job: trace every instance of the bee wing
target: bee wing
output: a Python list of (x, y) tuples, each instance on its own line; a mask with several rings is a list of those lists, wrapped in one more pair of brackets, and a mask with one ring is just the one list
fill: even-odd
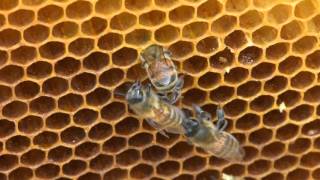
[(168, 138), (170, 137), (165, 133), (165, 132), (163, 128), (157, 123), (151, 119), (146, 119), (146, 120), (150, 126), (151, 126), (157, 130), (158, 130), (159, 133)]

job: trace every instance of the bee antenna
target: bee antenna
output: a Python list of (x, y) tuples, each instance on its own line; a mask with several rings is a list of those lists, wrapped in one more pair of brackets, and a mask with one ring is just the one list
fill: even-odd
[(114, 92), (115, 95), (117, 95), (125, 97), (126, 95), (126, 93), (120, 92)]

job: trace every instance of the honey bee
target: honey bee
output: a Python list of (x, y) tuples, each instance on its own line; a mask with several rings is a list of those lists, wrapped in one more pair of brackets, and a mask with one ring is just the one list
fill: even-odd
[(142, 62), (142, 66), (146, 71), (151, 83), (155, 88), (160, 96), (162, 98), (168, 101), (169, 103), (174, 104), (178, 100), (181, 95), (181, 90), (183, 87), (183, 76), (178, 77), (178, 73), (174, 64), (171, 58), (171, 53), (167, 50), (166, 50), (161, 46), (154, 44), (149, 46), (140, 53), (140, 58)]
[(161, 99), (151, 87), (151, 83), (146, 86), (142, 86), (140, 81), (137, 81), (131, 86), (126, 95), (126, 99), (128, 103), (130, 108), (138, 115), (145, 119), (151, 126), (158, 130), (164, 136), (168, 137), (165, 131), (177, 134), (183, 134), (184, 130), (182, 126), (182, 122), (186, 119), (183, 111), (176, 107)]
[(240, 161), (244, 158), (245, 153), (243, 149), (240, 145), (237, 139), (229, 133), (224, 131), (227, 125), (227, 121), (224, 118), (224, 112), (220, 106), (217, 110), (217, 114), (218, 120), (216, 126), (211, 122), (211, 115), (207, 112), (203, 111), (199, 106), (193, 105), (195, 112), (197, 121), (193, 119), (190, 119), (186, 121), (183, 121), (183, 126), (185, 130), (185, 135), (188, 139), (188, 141), (196, 146), (200, 147), (218, 157), (231, 161)]

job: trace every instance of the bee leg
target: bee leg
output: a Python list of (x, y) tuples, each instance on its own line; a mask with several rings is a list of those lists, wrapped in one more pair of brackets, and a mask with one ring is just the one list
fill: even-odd
[(171, 59), (172, 55), (172, 53), (166, 49), (164, 49), (163, 54), (164, 52), (164, 57), (167, 59)]
[(218, 107), (216, 112), (218, 119), (217, 124), (217, 128), (221, 131), (225, 130), (228, 124), (228, 122), (229, 121), (225, 120), (224, 116), (224, 112), (222, 108)]
[(208, 112), (201, 110), (203, 109), (199, 106), (195, 104), (192, 104), (194, 110), (196, 115), (197, 119), (204, 121), (209, 121), (213, 118), (211, 116)]
[(152, 86), (149, 82), (146, 86), (145, 91), (146, 89), (146, 96), (149, 97), (151, 96), (151, 90)]
[(169, 138), (169, 137), (163, 129), (163, 128), (160, 127), (160, 125), (151, 119), (146, 119), (146, 120), (150, 126), (151, 126), (157, 130), (158, 130), (159, 133), (167, 138)]

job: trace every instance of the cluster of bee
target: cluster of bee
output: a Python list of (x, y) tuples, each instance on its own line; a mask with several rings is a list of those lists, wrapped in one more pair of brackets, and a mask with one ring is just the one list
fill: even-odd
[(227, 125), (227, 121), (224, 117), (224, 112), (220, 105), (217, 109), (217, 123), (213, 125), (211, 115), (207, 112), (201, 109), (200, 106), (194, 104), (193, 107), (195, 114), (194, 118), (188, 116), (179, 108), (173, 105), (181, 96), (181, 92), (183, 85), (183, 76), (179, 76), (176, 68), (171, 58), (171, 53), (161, 46), (153, 44), (149, 46), (140, 53), (140, 57), (143, 67), (146, 71), (151, 83), (143, 85), (139, 80), (132, 84), (126, 95), (126, 99), (131, 109), (138, 115), (146, 120), (150, 125), (156, 129), (163, 135), (168, 137), (166, 133), (183, 134), (186, 138), (188, 143), (193, 144), (218, 157), (231, 161), (241, 161), (244, 156), (244, 151), (235, 137), (228, 132), (224, 131)]

